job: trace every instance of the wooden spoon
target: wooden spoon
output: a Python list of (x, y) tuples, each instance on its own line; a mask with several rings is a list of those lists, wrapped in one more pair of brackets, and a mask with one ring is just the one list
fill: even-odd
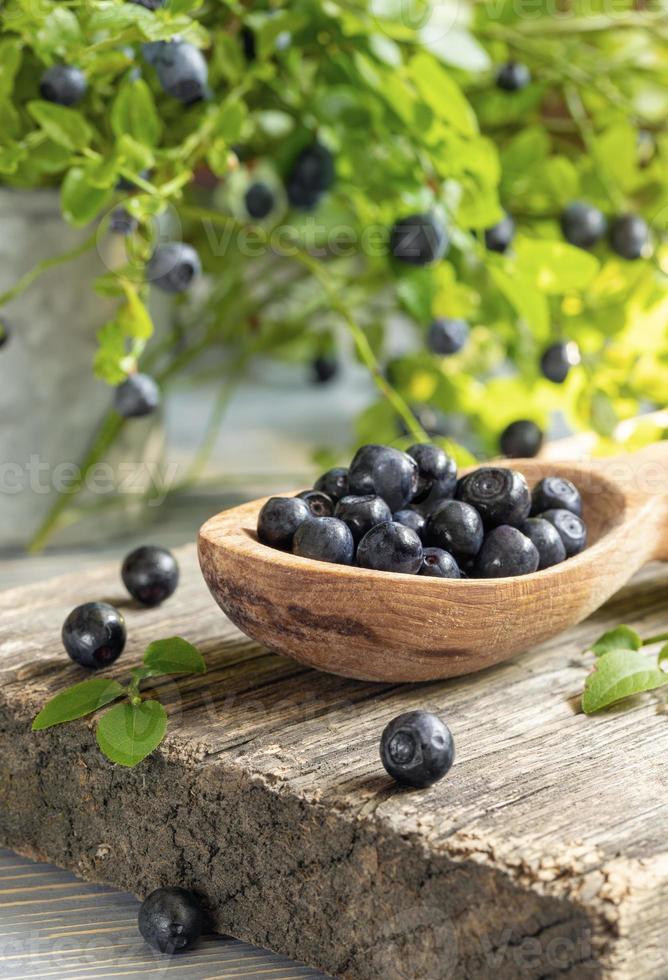
[(574, 482), (583, 496), (583, 514), (589, 529), (590, 546), (581, 554), (557, 566), (527, 576), (489, 580), (443, 580), (427, 577), (385, 573), (304, 559), (260, 544), (255, 533), (258, 513), (266, 498), (224, 512), (210, 519), (199, 532), (199, 550), (202, 572), (217, 603), (240, 629), (270, 649), (317, 668), (343, 676), (388, 682), (422, 681), (471, 673), (513, 656), (581, 621), (619, 589), (641, 566), (653, 559), (668, 560), (668, 440), (630, 456), (582, 462), (517, 460), (506, 463), (524, 474), (531, 486), (545, 475), (560, 475)]

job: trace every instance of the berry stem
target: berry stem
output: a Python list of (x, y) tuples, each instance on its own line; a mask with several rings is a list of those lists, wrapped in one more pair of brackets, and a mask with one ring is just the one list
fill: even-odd
[(21, 277), (16, 282), (11, 288), (0, 294), (0, 308), (24, 293), (41, 275), (53, 268), (74, 260), (92, 249), (97, 243), (97, 230), (77, 247), (73, 249), (45, 259), (38, 263)]
[(642, 640), (642, 646), (648, 646), (656, 643), (668, 641), (668, 631)]

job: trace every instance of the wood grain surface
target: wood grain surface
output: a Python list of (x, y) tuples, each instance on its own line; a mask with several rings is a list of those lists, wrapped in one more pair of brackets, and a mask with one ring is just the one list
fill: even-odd
[[(160, 884), (179, 884), (202, 893), (219, 931), (299, 959), (333, 975), (370, 980), (537, 980), (600, 977), (628, 980), (668, 978), (668, 838), (667, 783), (668, 720), (661, 692), (637, 698), (629, 705), (589, 719), (578, 712), (578, 697), (591, 661), (581, 650), (604, 629), (623, 620), (648, 635), (665, 630), (668, 617), (668, 567), (652, 564), (603, 609), (577, 628), (514, 659), (470, 677), (419, 685), (376, 685), (312, 671), (263, 649), (239, 633), (216, 607), (201, 579), (193, 548), (181, 551), (182, 582), (174, 598), (157, 610), (138, 609), (123, 596), (116, 565), (0, 594), (0, 840), (15, 849), (141, 896)], [(170, 711), (170, 731), (164, 745), (134, 770), (120, 769), (100, 757), (89, 720), (31, 734), (30, 721), (47, 696), (86, 675), (64, 657), (58, 634), (70, 607), (87, 599), (105, 599), (122, 606), (130, 632), (127, 651), (109, 673), (123, 678), (153, 638), (179, 634), (200, 645), (210, 667), (206, 676), (155, 685)], [(435, 710), (453, 729), (458, 757), (447, 779), (426, 791), (399, 790), (386, 776), (377, 757), (380, 732), (394, 715), (417, 706)]]

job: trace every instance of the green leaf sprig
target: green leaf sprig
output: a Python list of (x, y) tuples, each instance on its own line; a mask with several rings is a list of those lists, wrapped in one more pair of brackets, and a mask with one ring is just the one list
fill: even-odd
[[(664, 668), (668, 661), (668, 633), (642, 639), (636, 631), (625, 625), (621, 625), (606, 632), (589, 648), (597, 658), (594, 668), (586, 679), (582, 702), (583, 711), (587, 714), (592, 714), (634, 695), (656, 689), (668, 684), (668, 671)], [(655, 658), (644, 653), (641, 648), (664, 643)]]
[(152, 642), (143, 655), (143, 666), (131, 669), (129, 682), (126, 686), (114, 679), (96, 678), (73, 685), (50, 699), (34, 719), (31, 730), (39, 731), (89, 715), (121, 698), (126, 699), (103, 714), (97, 725), (96, 737), (99, 748), (109, 760), (127, 767), (134, 767), (156, 749), (165, 736), (168, 721), (166, 708), (157, 700), (143, 698), (139, 687), (144, 679), (175, 674), (201, 674), (207, 670), (202, 656), (196, 647), (178, 636)]

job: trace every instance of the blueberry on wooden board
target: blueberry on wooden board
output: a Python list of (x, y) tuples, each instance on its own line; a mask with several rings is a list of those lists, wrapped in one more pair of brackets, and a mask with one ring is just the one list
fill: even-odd
[(247, 189), (244, 196), (244, 205), (249, 216), (254, 219), (259, 220), (266, 218), (274, 209), (275, 205), (275, 198), (272, 189), (264, 182), (259, 181), (250, 185)]
[(484, 537), (484, 530), (482, 518), (476, 508), (465, 502), (450, 499), (436, 509), (429, 519), (425, 535), (425, 541), (429, 546), (439, 548), (452, 554), (458, 563), (475, 557), (481, 548)]
[(532, 517), (523, 522), (519, 527), (520, 531), (534, 543), (539, 555), (539, 561), (538, 570), (542, 570), (566, 560), (566, 550), (558, 531), (552, 523), (540, 517)]
[(418, 466), (418, 487), (413, 499), (414, 503), (425, 503), (429, 500), (433, 504), (436, 500), (445, 499), (453, 495), (457, 482), (457, 468), (455, 460), (451, 457), (439, 446), (428, 443), (414, 444), (407, 450), (407, 454), (415, 460)]
[(423, 514), (416, 510), (411, 508), (405, 508), (394, 513), (392, 517), (393, 521), (400, 523), (416, 532), (422, 541), (426, 528), (427, 519)]
[(531, 505), (531, 499), (527, 483), (523, 475), (516, 471), (500, 467), (483, 467), (468, 474), (459, 481), (456, 493), (457, 499), (470, 505), (478, 511), (485, 526), (489, 528), (502, 524), (517, 525), (529, 516)]
[(536, 456), (542, 447), (544, 436), (539, 426), (531, 420), (516, 420), (506, 427), (500, 437), (500, 447), (502, 454), (510, 458), (530, 458)]
[(177, 561), (169, 550), (155, 546), (141, 546), (127, 555), (122, 565), (121, 576), (124, 584), (128, 591), (137, 601), (146, 606), (155, 606), (161, 604), (175, 592), (179, 578), (179, 569)]
[(197, 251), (187, 243), (179, 242), (166, 242), (158, 245), (154, 251), (146, 266), (146, 278), (149, 283), (168, 293), (181, 293), (188, 289), (201, 272), (201, 263)]
[(349, 527), (356, 543), (374, 526), (392, 520), (392, 513), (388, 505), (381, 497), (372, 494), (362, 495), (351, 495), (339, 499), (334, 512), (334, 516), (346, 522)]
[(201, 100), (206, 94), (208, 75), (207, 62), (199, 48), (188, 42), (177, 40), (163, 42), (161, 47), (155, 49), (150, 57), (145, 55), (155, 68), (161, 85), (165, 93), (175, 98), (184, 104), (189, 105)]
[(204, 916), (200, 905), (196, 897), (185, 889), (173, 887), (166, 887), (154, 890), (141, 904), (138, 916), (138, 928), (145, 941), (160, 952), (171, 954), (187, 949), (201, 936), (204, 926)]
[(82, 666), (93, 669), (98, 669), (106, 667), (113, 663), (123, 651), (126, 640), (126, 630), (124, 618), (119, 611), (108, 603), (100, 602), (87, 602), (73, 609), (67, 617), (62, 628), (62, 640), (66, 650), (71, 659)]
[(442, 356), (451, 356), (461, 351), (468, 341), (470, 330), (468, 323), (462, 319), (450, 318), (436, 318), (430, 325), (427, 336), (427, 347), (432, 353)]
[(567, 510), (578, 516), (582, 516), (582, 501), (580, 493), (576, 486), (568, 479), (558, 476), (549, 476), (544, 478), (536, 484), (532, 492), (532, 502), (531, 515), (535, 516), (547, 510), (554, 509), (562, 509)]
[(408, 216), (397, 221), (391, 229), (389, 243), (391, 253), (396, 260), (412, 265), (423, 266), (436, 262), (446, 254), (449, 246), (449, 237), (442, 223), (432, 214), (421, 213)]
[(515, 232), (515, 223), (513, 219), (510, 215), (506, 215), (499, 223), (485, 230), (484, 234), (486, 249), (500, 253), (505, 253), (512, 242)]
[(443, 549), (435, 547), (426, 547), (423, 552), (423, 561), (418, 573), (424, 576), (442, 578), (457, 579), (461, 577), (461, 572), (458, 564), (453, 555)]
[(295, 533), (293, 541), (293, 553), (304, 558), (346, 565), (352, 565), (355, 555), (355, 544), (351, 530), (345, 522), (335, 517), (324, 517), (316, 519), (314, 518), (302, 523)]
[(380, 743), (380, 755), (382, 763), (389, 775), (402, 784), (418, 788), (424, 788), (432, 785), (444, 777), (453, 765), (455, 753), (454, 740), (448, 727), (435, 715), (425, 711), (411, 711), (394, 718), (384, 729)]
[(545, 378), (557, 384), (564, 383), (572, 367), (580, 363), (580, 353), (577, 344), (571, 341), (569, 342), (558, 342), (549, 346), (544, 352), (541, 358), (541, 371)]
[(599, 209), (584, 202), (576, 201), (568, 205), (561, 216), (561, 226), (563, 235), (567, 242), (580, 248), (587, 249), (593, 248), (605, 234), (607, 230), (607, 222), (605, 217)]
[(263, 506), (258, 517), (257, 532), (258, 538), (262, 543), (279, 548), (291, 548), (295, 532), (304, 521), (311, 519), (311, 513), (307, 504), (300, 498), (271, 497)]
[(422, 563), (423, 549), (418, 533), (398, 522), (388, 521), (371, 528), (360, 541), (357, 552), (357, 562), (360, 567), (382, 571), (409, 574), (418, 574)]
[(305, 490), (296, 495), (307, 504), (313, 517), (331, 517), (334, 513), (334, 502), (332, 498), (324, 492), (316, 490)]
[(538, 516), (552, 523), (559, 533), (565, 548), (567, 557), (572, 557), (584, 550), (587, 544), (587, 528), (582, 518), (568, 510), (557, 508), (542, 512)]
[(128, 377), (125, 381), (116, 387), (114, 394), (114, 408), (123, 418), (131, 418), (142, 417), (150, 414), (158, 408), (161, 399), (160, 390), (157, 383), (150, 375), (138, 373)]
[(361, 447), (354, 456), (349, 469), (349, 485), (352, 493), (380, 495), (387, 503), (391, 510), (400, 510), (412, 501), (418, 490), (419, 471), (417, 463), (413, 457), (393, 447), (370, 444)]
[(506, 525), (501, 525), (488, 532), (476, 561), (476, 575), (485, 578), (511, 577), (528, 574), (537, 571), (540, 559), (538, 550), (532, 541), (517, 528)]
[(504, 91), (511, 92), (518, 91), (528, 86), (531, 81), (531, 76), (529, 68), (524, 63), (513, 61), (509, 61), (501, 66), (498, 71), (496, 79), (497, 87)]
[(322, 474), (316, 481), (314, 485), (314, 489), (325, 493), (336, 502), (349, 493), (348, 470), (346, 467), (334, 467)]
[(71, 65), (58, 64), (50, 67), (43, 73), (40, 83), (40, 93), (45, 100), (67, 107), (71, 107), (79, 103), (85, 94), (87, 89), (86, 77), (80, 69)]
[(612, 223), (610, 230), (610, 244), (613, 250), (624, 259), (633, 260), (641, 257), (649, 242), (649, 229), (647, 224), (641, 216), (633, 214), (627, 214), (619, 217)]

